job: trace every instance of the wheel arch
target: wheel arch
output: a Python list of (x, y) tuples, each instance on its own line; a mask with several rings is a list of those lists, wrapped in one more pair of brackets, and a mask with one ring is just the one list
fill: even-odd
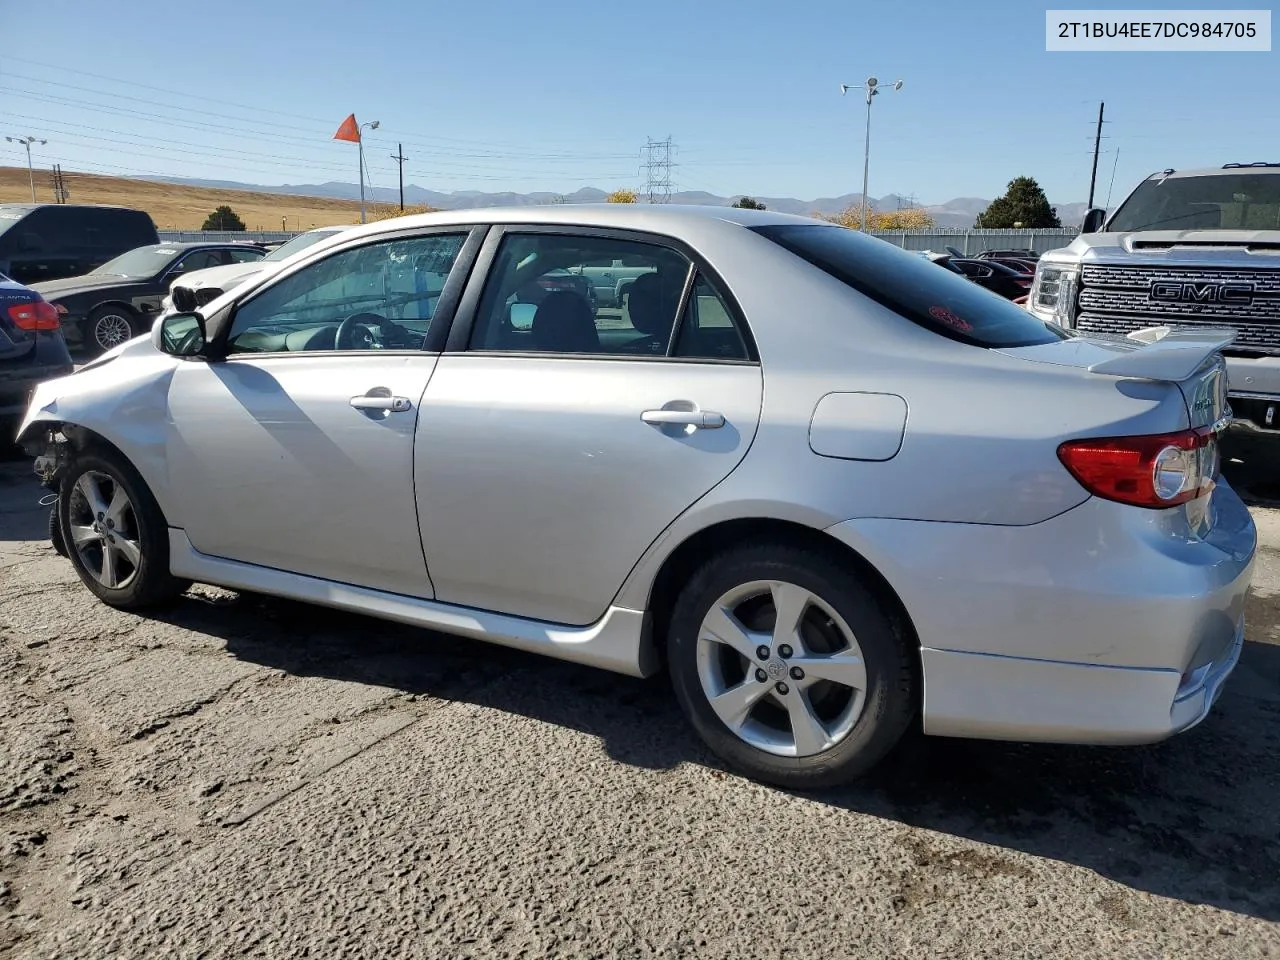
[(910, 614), (898, 593), (883, 574), (857, 550), (822, 530), (794, 520), (766, 517), (750, 517), (721, 520), (693, 532), (666, 555), (650, 584), (645, 607), (649, 623), (648, 640), (655, 649), (650, 653), (665, 659), (668, 618), (680, 589), (707, 558), (737, 546), (765, 541), (799, 546), (819, 552), (836, 562), (852, 567), (872, 592), (913, 650), (919, 650), (919, 640)]

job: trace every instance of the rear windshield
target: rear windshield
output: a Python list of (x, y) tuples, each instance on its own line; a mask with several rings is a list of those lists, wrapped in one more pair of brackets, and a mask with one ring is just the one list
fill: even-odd
[(311, 231), (299, 235), (286, 242), (267, 255), (263, 259), (267, 261), (278, 261), (283, 260), (320, 241), (328, 238), (342, 231), (338, 230), (330, 231)]
[(978, 346), (1004, 348), (1054, 342), (1065, 336), (1004, 298), (943, 267), (889, 243), (840, 226), (817, 224), (754, 227), (755, 231), (875, 301), (919, 325), (949, 338)]

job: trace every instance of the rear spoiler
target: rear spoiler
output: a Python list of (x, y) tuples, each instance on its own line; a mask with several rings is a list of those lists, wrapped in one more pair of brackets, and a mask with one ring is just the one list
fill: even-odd
[(1235, 339), (1237, 331), (1230, 328), (1212, 328), (1194, 329), (1160, 326), (1141, 329), (1128, 334), (1129, 338), (1146, 344), (1139, 349), (1098, 362), (1088, 368), (1090, 373), (1119, 377), (1172, 382), (1180, 382), (1189, 378), (1207, 361)]

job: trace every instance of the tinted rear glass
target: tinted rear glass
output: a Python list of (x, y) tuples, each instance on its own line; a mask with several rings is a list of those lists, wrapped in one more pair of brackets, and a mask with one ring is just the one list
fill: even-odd
[(889, 243), (840, 226), (816, 224), (754, 227), (755, 231), (879, 303), (919, 325), (949, 338), (984, 347), (1011, 347), (1053, 342), (1064, 336), (1004, 298), (947, 269)]

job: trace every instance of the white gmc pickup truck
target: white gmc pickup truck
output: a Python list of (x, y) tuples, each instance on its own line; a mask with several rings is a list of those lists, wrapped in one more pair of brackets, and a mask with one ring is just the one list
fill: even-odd
[(1231, 430), (1257, 440), (1280, 443), (1280, 163), (1227, 164), (1220, 168), (1157, 172), (1142, 181), (1108, 219), (1096, 208), (1086, 215), (1081, 234), (1068, 246), (1041, 256), (1026, 307), (1042, 319), (1090, 334), (1126, 335), (1138, 329), (1154, 327), (1231, 328), (1237, 335), (1223, 351), (1228, 366), (1228, 399), (1233, 417)]

